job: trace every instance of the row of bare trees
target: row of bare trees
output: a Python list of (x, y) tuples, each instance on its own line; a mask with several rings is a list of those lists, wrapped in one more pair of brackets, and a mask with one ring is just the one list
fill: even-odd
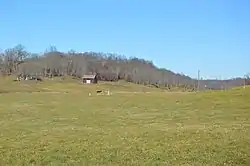
[[(40, 54), (28, 52), (23, 45), (17, 45), (17, 46), (3, 50), (0, 54), (0, 67), (2, 72), (8, 74), (23, 74), (48, 76), (52, 77), (69, 75), (76, 77), (80, 77), (85, 74), (97, 74), (100, 79), (106, 81), (116, 81), (122, 79), (131, 82), (148, 85), (153, 85), (159, 87), (169, 88), (178, 86), (187, 89), (195, 89), (197, 86), (197, 80), (191, 78), (182, 74), (178, 74), (166, 69), (158, 68), (150, 61), (133, 57), (129, 58), (120, 55), (108, 53), (102, 53), (90, 52), (78, 53), (72, 50), (65, 52), (60, 52), (54, 47), (47, 48), (45, 52)], [(217, 89), (221, 88), (222, 80), (202, 80), (199, 87), (208, 87), (213, 84), (213, 89)], [(237, 78), (239, 79), (228, 80), (224, 80), (223, 85), (237, 86), (243, 83), (245, 79)]]

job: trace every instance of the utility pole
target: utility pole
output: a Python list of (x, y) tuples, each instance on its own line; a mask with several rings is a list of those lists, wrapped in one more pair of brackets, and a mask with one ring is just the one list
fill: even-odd
[(198, 76), (197, 87), (198, 92), (200, 88), (200, 70), (198, 70)]
[(220, 88), (222, 91), (223, 89), (223, 85), (222, 78), (223, 77), (219, 76)]
[(246, 87), (247, 75), (245, 75), (244, 78), (244, 90)]

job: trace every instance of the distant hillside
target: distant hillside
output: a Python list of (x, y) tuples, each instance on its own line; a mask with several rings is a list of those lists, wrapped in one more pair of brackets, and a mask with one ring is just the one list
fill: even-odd
[(2, 53), (0, 62), (1, 66), (1, 70), (3, 73), (16, 74), (20, 73), (32, 75), (37, 75), (50, 76), (54, 77), (68, 75), (78, 77), (80, 77), (84, 74), (97, 74), (100, 80), (107, 81), (112, 81), (123, 80), (139, 84), (150, 85), (157, 87), (171, 88), (172, 87), (179, 87), (187, 89), (197, 89), (198, 86), (201, 89), (216, 89), (229, 88), (243, 85), (245, 81), (243, 78), (239, 78), (230, 80), (202, 80), (198, 82), (197, 80), (181, 74), (175, 73), (169, 70), (156, 67), (152, 62), (143, 59), (139, 59), (135, 57), (129, 58), (115, 54), (90, 52), (78, 53), (72, 51), (66, 52), (68, 53), (58, 51), (54, 48), (51, 48), (44, 53), (39, 55), (34, 53), (28, 53), (21, 44), (13, 48), (7, 49)]

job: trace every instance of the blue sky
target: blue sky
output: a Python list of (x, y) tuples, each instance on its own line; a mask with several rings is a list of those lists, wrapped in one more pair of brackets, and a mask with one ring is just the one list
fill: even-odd
[(237, 76), (242, 76), (250, 71), (250, 0), (177, 0), (173, 1), (167, 0), (149, 0), (145, 1), (141, 0), (98, 0), (51, 1), (47, 0), (0, 0), (0, 48), (4, 49), (20, 43), (24, 45), (28, 50), (36, 52), (42, 52), (51, 45), (55, 45), (58, 50), (66, 51), (72, 48), (77, 51), (113, 52), (125, 55), (128, 57), (133, 56), (153, 61), (157, 66), (166, 68), (176, 72), (183, 73), (193, 77), (197, 77), (197, 70), (200, 69), (201, 75), (205, 78), (229, 78)]

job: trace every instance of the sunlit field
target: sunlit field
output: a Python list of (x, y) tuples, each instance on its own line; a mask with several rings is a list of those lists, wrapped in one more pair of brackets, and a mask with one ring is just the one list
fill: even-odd
[[(104, 165), (165, 165), (212, 165), (250, 165), (250, 88), (238, 88), (226, 91), (189, 93), (167, 92), (159, 89), (121, 82), (117, 83), (101, 83), (97, 85), (84, 85), (75, 80), (49, 80), (36, 83), (32, 81), (15, 82), (8, 78), (0, 79), (0, 165)], [(97, 95), (96, 90), (110, 90), (111, 95)]]

